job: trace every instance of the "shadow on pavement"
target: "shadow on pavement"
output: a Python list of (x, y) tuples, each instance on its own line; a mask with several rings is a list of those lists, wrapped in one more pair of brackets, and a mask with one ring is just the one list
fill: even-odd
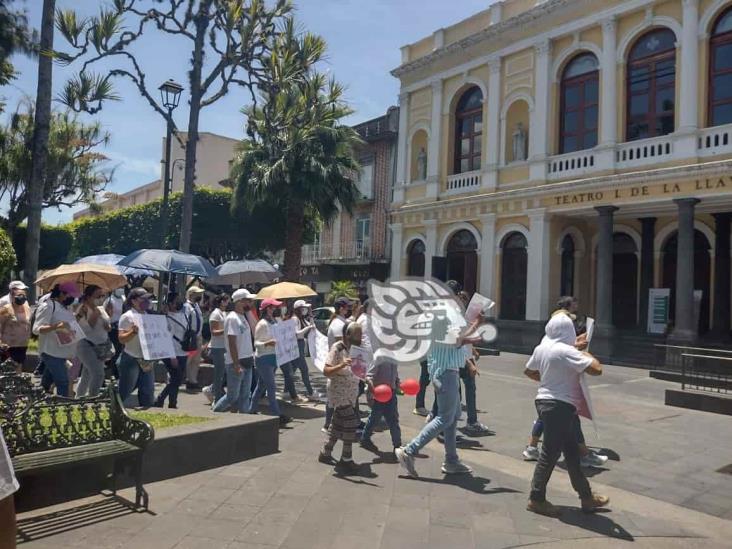
[(627, 541), (635, 541), (634, 537), (620, 525), (606, 515), (611, 511), (608, 509), (602, 509), (595, 513), (591, 514), (584, 513), (579, 508), (563, 506), (556, 506), (561, 510), (562, 514), (559, 518), (561, 522), (611, 538), (619, 539)]
[[(610, 470), (606, 467), (581, 467), (584, 474), (588, 479)], [(561, 469), (565, 471), (567, 470), (565, 462), (563, 461), (557, 463), (557, 468)]]
[(345, 480), (352, 483), (366, 485), (375, 487), (379, 487), (379, 485), (374, 483), (369, 482), (363, 479), (373, 479), (378, 477), (378, 475), (372, 471), (370, 463), (361, 463), (357, 465), (357, 470), (354, 472), (345, 472), (341, 470), (336, 466), (333, 476), (340, 479)]
[(506, 493), (521, 493), (521, 491), (509, 488), (500, 487), (487, 489), (487, 485), (492, 481), (488, 478), (472, 475), (447, 475), (440, 479), (424, 477), (413, 478), (406, 476), (399, 477), (427, 483), (450, 485), (456, 486), (475, 493), (483, 495), (488, 495)]
[(150, 511), (139, 511), (132, 502), (115, 495), (107, 495), (104, 499), (54, 512), (18, 520), (17, 527), (17, 540), (19, 544), (37, 540), (119, 518), (127, 515), (141, 513), (156, 514)]
[(598, 453), (607, 456), (609, 460), (616, 461), (621, 461), (619, 454), (613, 450), (608, 448), (591, 448)]

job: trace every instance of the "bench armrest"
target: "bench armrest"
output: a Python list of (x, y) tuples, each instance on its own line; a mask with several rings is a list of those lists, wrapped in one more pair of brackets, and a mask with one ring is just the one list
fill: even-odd
[(132, 444), (142, 449), (146, 448), (147, 445), (154, 440), (154, 429), (150, 424), (143, 420), (131, 417), (127, 412), (120, 397), (119, 392), (115, 384), (110, 384), (109, 388), (112, 405), (112, 415), (111, 419), (113, 432), (118, 439)]

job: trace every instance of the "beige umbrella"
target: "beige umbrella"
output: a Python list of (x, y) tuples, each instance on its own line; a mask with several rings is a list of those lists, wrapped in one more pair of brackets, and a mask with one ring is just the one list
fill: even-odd
[(104, 290), (110, 292), (115, 289), (125, 286), (128, 283), (126, 277), (122, 275), (116, 266), (87, 263), (79, 263), (75, 264), (62, 265), (57, 268), (43, 274), (35, 283), (44, 291), (48, 291), (55, 285), (64, 282), (74, 282), (82, 288), (86, 286), (95, 285), (100, 287)]
[(290, 299), (316, 296), (317, 294), (308, 286), (301, 284), (289, 282), (282, 282), (262, 288), (255, 298), (260, 299), (271, 298), (278, 299)]

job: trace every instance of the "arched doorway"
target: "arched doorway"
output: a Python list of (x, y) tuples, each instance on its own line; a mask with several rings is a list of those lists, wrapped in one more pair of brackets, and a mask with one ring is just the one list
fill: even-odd
[(447, 278), (458, 281), (466, 292), (471, 295), (476, 291), (477, 273), (477, 242), (475, 236), (468, 229), (461, 229), (454, 234), (447, 243), (446, 253), (447, 265)]
[(417, 239), (410, 243), (407, 250), (407, 276), (423, 277), (425, 273), (425, 245), (421, 240)]
[(502, 244), (501, 277), (501, 288), (500, 315), (502, 319), (517, 320), (525, 320), (526, 310), (526, 299), (528, 256), (527, 250), (528, 246), (525, 236), (518, 232), (512, 232), (505, 237)]
[[(709, 328), (710, 294), (710, 277), (711, 271), (710, 244), (705, 235), (700, 231), (695, 229), (694, 234), (694, 290), (702, 290), (698, 329), (700, 334), (707, 332)], [(675, 303), (677, 256), (677, 242), (678, 232), (673, 232), (662, 247), (663, 258), (662, 269), (662, 284), (664, 288), (670, 288), (671, 292), (669, 317), (672, 322), (675, 314)]]
[(612, 281), (613, 311), (613, 325), (619, 328), (633, 328), (637, 326), (638, 300), (638, 250), (635, 242), (632, 237), (624, 233), (613, 233), (613, 277)]
[(575, 248), (574, 239), (569, 235), (565, 235), (561, 243), (561, 264), (560, 287), (560, 296), (567, 296), (574, 295), (574, 289), (575, 285), (574, 281), (575, 265)]

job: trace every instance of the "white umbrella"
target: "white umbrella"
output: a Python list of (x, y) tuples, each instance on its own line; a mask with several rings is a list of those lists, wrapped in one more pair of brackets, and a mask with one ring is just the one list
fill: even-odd
[(238, 260), (228, 261), (217, 267), (216, 266), (217, 275), (207, 280), (208, 283), (215, 285), (240, 286), (257, 283), (264, 284), (270, 283), (275, 279), (283, 276), (277, 269), (266, 261), (261, 259), (255, 259), (253, 260)]

